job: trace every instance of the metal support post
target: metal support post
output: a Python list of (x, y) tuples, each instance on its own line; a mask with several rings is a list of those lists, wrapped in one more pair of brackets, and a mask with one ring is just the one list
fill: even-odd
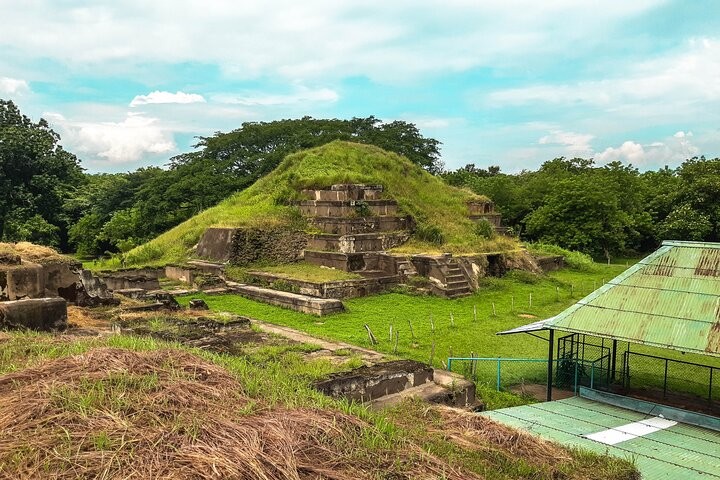
[(554, 336), (554, 329), (549, 329), (548, 353), (547, 376), (547, 385), (546, 400), (551, 402), (552, 398), (552, 392), (553, 370), (553, 358)]

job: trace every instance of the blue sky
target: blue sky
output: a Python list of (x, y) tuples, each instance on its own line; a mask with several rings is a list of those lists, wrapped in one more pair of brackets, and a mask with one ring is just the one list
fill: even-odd
[(125, 171), (148, 165), (163, 165), (173, 155), (190, 150), (196, 136), (238, 128), (242, 122), (311, 116), (347, 118), (373, 115), (387, 121), (399, 119), (416, 123), (424, 135), (441, 140), (443, 160), (452, 169), (471, 163), (484, 167), (496, 165), (509, 172), (536, 168), (544, 161), (559, 156), (594, 157), (598, 163), (620, 160), (645, 169), (679, 165), (686, 157), (720, 155), (720, 10), (716, 1), (610, 0), (483, 1), (479, 0), (308, 1), (160, 0), (146, 1), (0, 0), (0, 98), (13, 99), (28, 116), (46, 118), (62, 136), (64, 146), (78, 155), (89, 171)]

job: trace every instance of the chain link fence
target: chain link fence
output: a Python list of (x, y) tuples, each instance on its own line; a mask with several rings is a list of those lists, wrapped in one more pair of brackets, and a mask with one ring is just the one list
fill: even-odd
[[(608, 342), (576, 335), (568, 335), (557, 340), (557, 356), (553, 361), (553, 387), (576, 392), (580, 386), (645, 398), (649, 400), (673, 404), (684, 408), (716, 414), (720, 412), (720, 367), (690, 362), (632, 351), (626, 342)], [(525, 385), (547, 385), (547, 359), (501, 358), (468, 358), (449, 358), (447, 365), (449, 370), (459, 373), (472, 380), (481, 388), (490, 388), (500, 391), (522, 391)]]
[(627, 391), (642, 391), (645, 396), (661, 399), (666, 399), (682, 395), (690, 399), (695, 396), (698, 401), (706, 401), (710, 404), (717, 404), (720, 400), (720, 368), (712, 366), (689, 362), (632, 351), (625, 351), (622, 356), (622, 386)]

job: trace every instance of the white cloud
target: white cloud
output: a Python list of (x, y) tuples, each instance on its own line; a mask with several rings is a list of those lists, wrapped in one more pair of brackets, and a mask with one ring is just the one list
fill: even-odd
[(205, 99), (202, 95), (185, 93), (180, 91), (173, 93), (165, 91), (154, 91), (146, 95), (139, 95), (134, 97), (129, 106), (133, 107), (141, 105), (152, 104), (180, 104), (201, 103), (205, 103)]
[(299, 87), (295, 92), (288, 94), (267, 94), (257, 93), (239, 96), (229, 95), (217, 95), (211, 99), (220, 103), (234, 104), (248, 106), (270, 106), (287, 105), (311, 102), (325, 102), (329, 103), (336, 102), (339, 98), (338, 93), (332, 89), (324, 88), (314, 90), (303, 87)]
[(550, 0), (543, 2), (426, 0), (419, 3), (411, 0), (385, 1), (270, 0), (265, 2), (214, 1), (210, 9), (204, 0), (129, 0), (122, 2), (103, 0), (79, 3), (38, 0), (4, 8), (0, 44), (12, 46), (17, 55), (50, 58), (60, 63), (126, 73), (128, 65), (192, 62), (221, 65), (224, 72), (234, 78), (254, 78), (277, 75), (293, 80), (365, 75), (371, 78), (402, 82), (419, 74), (441, 74), (448, 71), (461, 71), (498, 62), (522, 68), (526, 63), (577, 48), (580, 43), (592, 45), (606, 41), (606, 31), (660, 4), (664, 0), (607, 0), (596, 6), (570, 0)]
[(103, 159), (110, 163), (119, 164), (136, 162), (142, 159), (144, 155), (173, 152), (176, 148), (172, 133), (161, 125), (158, 119), (147, 117), (142, 114), (128, 113), (123, 120), (116, 122), (77, 122), (69, 120), (59, 114), (46, 112), (45, 117), (55, 125), (59, 125), (64, 143), (72, 145), (72, 150), (81, 156), (86, 155)]
[(593, 151), (590, 143), (594, 136), (590, 134), (584, 134), (559, 130), (555, 130), (539, 139), (538, 142), (541, 145), (558, 145), (563, 146), (568, 155), (577, 156), (586, 156)]
[(634, 141), (626, 141), (618, 147), (608, 147), (594, 158), (601, 164), (616, 161), (620, 161), (642, 167), (653, 168), (677, 164), (700, 153), (700, 149), (688, 139), (693, 136), (691, 132), (685, 132), (681, 131), (661, 141), (643, 145)]
[(706, 108), (708, 102), (720, 101), (720, 46), (719, 39), (702, 38), (689, 41), (682, 51), (636, 64), (615, 76), (611, 71), (606, 79), (583, 81), (573, 84), (545, 84), (495, 91), (485, 96), (489, 104), (499, 106), (513, 106), (535, 104), (558, 104), (576, 107), (591, 106), (602, 108), (609, 112), (619, 112), (632, 109), (639, 115), (647, 115), (647, 111), (641, 110), (646, 104), (658, 105), (669, 116), (677, 115), (679, 106), (685, 111)]
[(6, 77), (0, 77), (0, 95), (17, 95), (26, 93), (30, 91), (30, 88), (27, 82), (24, 80)]

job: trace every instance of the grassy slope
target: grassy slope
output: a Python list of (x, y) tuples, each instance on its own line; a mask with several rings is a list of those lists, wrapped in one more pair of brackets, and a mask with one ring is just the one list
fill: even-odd
[[(288, 206), (288, 202), (299, 199), (299, 190), (310, 187), (325, 187), (337, 183), (358, 183), (381, 184), (385, 187), (385, 195), (398, 201), (402, 211), (413, 216), (420, 225), (439, 226), (445, 234), (446, 244), (442, 247), (444, 251), (477, 252), (516, 248), (515, 242), (505, 238), (494, 241), (483, 240), (475, 234), (474, 224), (468, 219), (467, 200), (482, 198), (467, 191), (452, 187), (413, 164), (405, 158), (372, 146), (336, 141), (324, 146), (290, 155), (272, 172), (247, 189), (232, 196), (145, 244), (128, 253), (128, 265), (159, 264), (183, 261), (207, 227), (265, 226), (294, 224), (303, 225), (297, 208)], [(417, 251), (432, 251), (438, 248), (416, 240), (411, 243)]]

